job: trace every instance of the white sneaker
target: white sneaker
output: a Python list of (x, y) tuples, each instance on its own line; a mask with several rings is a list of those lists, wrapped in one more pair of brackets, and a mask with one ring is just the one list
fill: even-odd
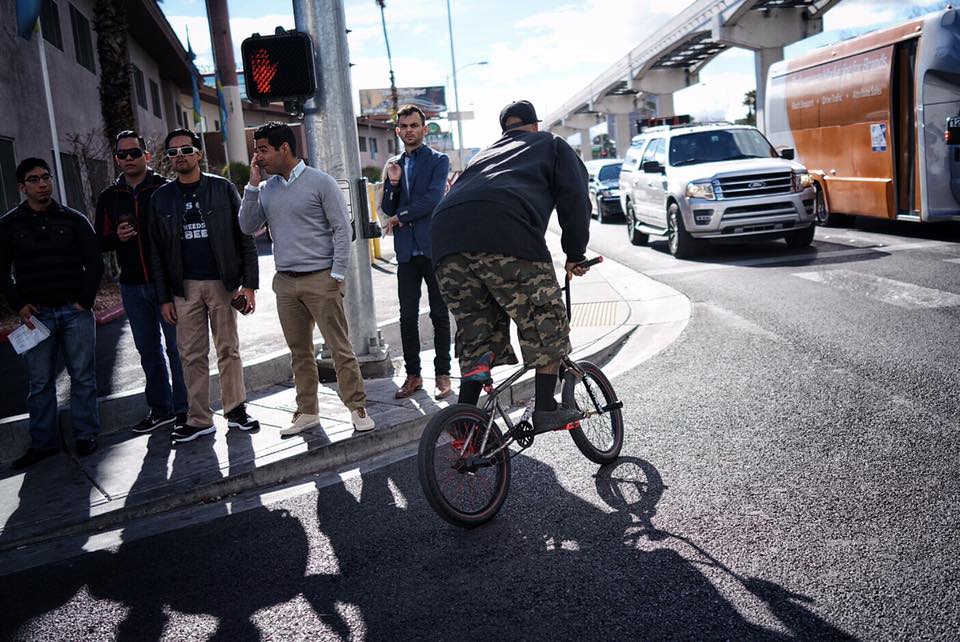
[(284, 429), (280, 430), (280, 435), (285, 436), (294, 435), (299, 433), (320, 423), (320, 415), (303, 413), (297, 413), (296, 417), (291, 425)]
[(351, 417), (355, 430), (361, 432), (373, 430), (375, 426), (374, 421), (369, 416), (364, 408), (360, 408), (351, 412)]

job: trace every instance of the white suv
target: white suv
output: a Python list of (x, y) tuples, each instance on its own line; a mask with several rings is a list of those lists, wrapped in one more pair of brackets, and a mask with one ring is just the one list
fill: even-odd
[(619, 179), (621, 204), (625, 215), (629, 240), (634, 245), (646, 244), (649, 234), (666, 235), (670, 253), (679, 258), (688, 258), (696, 254), (704, 240), (739, 237), (784, 237), (790, 247), (808, 246), (814, 238), (815, 196), (812, 179), (803, 166), (793, 160), (793, 149), (787, 149), (778, 154), (763, 135), (754, 127), (724, 124), (651, 127), (635, 138), (625, 157)]

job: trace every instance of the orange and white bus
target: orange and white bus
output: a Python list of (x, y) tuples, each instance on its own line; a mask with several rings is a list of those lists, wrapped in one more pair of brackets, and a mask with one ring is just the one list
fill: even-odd
[(777, 149), (795, 148), (797, 158), (813, 175), (818, 187), (818, 220), (825, 225), (849, 214), (910, 221), (960, 221), (960, 11), (949, 9), (893, 27), (851, 39), (773, 65), (768, 76), (765, 109), (767, 136)]

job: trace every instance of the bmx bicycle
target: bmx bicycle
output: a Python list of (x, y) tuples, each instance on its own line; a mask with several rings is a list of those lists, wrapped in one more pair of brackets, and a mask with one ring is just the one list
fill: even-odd
[[(429, 504), (439, 516), (451, 524), (465, 528), (477, 527), (493, 519), (506, 499), (510, 482), (512, 457), (533, 445), (535, 436), (547, 431), (537, 431), (528, 418), (530, 407), (517, 424), (511, 420), (500, 396), (529, 369), (521, 368), (494, 388), (492, 379), (483, 384), (487, 397), (482, 405), (456, 404), (443, 409), (430, 419), (420, 439), (417, 459), (419, 480)], [(568, 430), (579, 451), (591, 461), (604, 466), (616, 460), (622, 447), (624, 434), (622, 407), (611, 384), (599, 367), (588, 361), (574, 361), (567, 356), (562, 359), (559, 376), (562, 382), (561, 399), (568, 406), (580, 410), (583, 416), (577, 421), (552, 430)], [(564, 286), (567, 317), (571, 316), (569, 274)], [(580, 264), (587, 268), (602, 261), (601, 256)], [(498, 416), (506, 426), (506, 433), (502, 432), (496, 421)], [(515, 443), (520, 450), (509, 449)]]

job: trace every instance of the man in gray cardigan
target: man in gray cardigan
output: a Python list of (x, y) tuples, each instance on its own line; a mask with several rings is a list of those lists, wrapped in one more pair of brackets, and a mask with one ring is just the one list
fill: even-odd
[[(359, 431), (372, 430), (375, 424), (365, 410), (366, 397), (359, 365), (350, 343), (343, 302), (345, 277), (351, 260), (351, 224), (344, 199), (336, 181), (324, 172), (307, 166), (297, 155), (297, 143), (291, 127), (272, 121), (254, 131), (255, 152), (251, 161), (250, 180), (244, 191), (239, 217), (240, 228), (251, 235), (268, 222), (272, 238), (276, 273), (273, 283), (281, 328), (291, 353), (297, 406), (291, 425), (280, 431), (284, 435), (296, 434), (319, 423), (318, 380), (313, 334), (315, 323), (332, 354), (341, 398), (350, 411), (354, 428)], [(261, 183), (261, 169), (273, 176)]]

